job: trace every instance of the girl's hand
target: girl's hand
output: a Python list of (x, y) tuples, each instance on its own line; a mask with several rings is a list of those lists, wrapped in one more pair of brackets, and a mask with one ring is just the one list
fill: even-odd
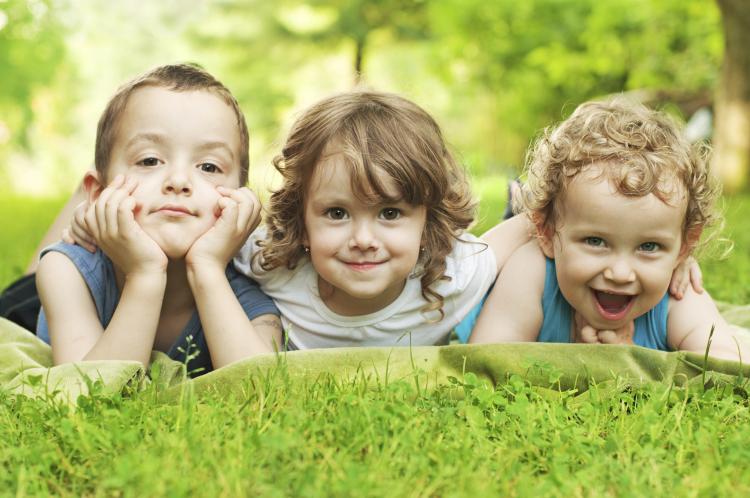
[(156, 242), (145, 232), (135, 220), (134, 212), (139, 208), (134, 197), (130, 196), (138, 184), (132, 179), (126, 179), (119, 174), (110, 185), (104, 189), (97, 200), (89, 206), (83, 218), (85, 231), (90, 234), (95, 244), (101, 248), (119, 269), (127, 275), (145, 273), (162, 273), (166, 270), (168, 259)]
[(73, 217), (69, 226), (62, 230), (62, 240), (67, 243), (80, 245), (87, 250), (92, 253), (96, 251), (96, 244), (86, 226), (85, 216), (91, 204), (87, 200), (78, 204), (74, 210)]
[(598, 330), (589, 325), (583, 317), (577, 312), (574, 317), (574, 335), (576, 343), (601, 344), (634, 344), (633, 340), (634, 332), (634, 322), (630, 321), (624, 326), (615, 330)]
[(217, 203), (218, 218), (213, 226), (194, 242), (186, 256), (186, 262), (189, 268), (202, 268), (209, 265), (215, 265), (223, 271), (230, 260), (239, 250), (260, 222), (261, 205), (256, 195), (248, 188), (233, 189), (222, 187), (217, 187), (217, 191), (222, 195)]
[(683, 298), (685, 292), (690, 284), (698, 294), (702, 294), (704, 290), (702, 284), (702, 272), (696, 260), (690, 255), (676, 267), (673, 272), (669, 287), (669, 292), (674, 298), (679, 300)]

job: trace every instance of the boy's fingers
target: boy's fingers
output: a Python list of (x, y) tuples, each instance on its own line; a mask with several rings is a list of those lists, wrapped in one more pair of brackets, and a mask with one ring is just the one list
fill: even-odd
[(118, 189), (113, 192), (107, 203), (105, 210), (106, 221), (107, 225), (106, 224), (107, 231), (110, 237), (115, 237), (119, 231), (120, 209), (128, 193), (123, 189)]
[(129, 196), (122, 200), (119, 204), (116, 215), (117, 217), (117, 225), (124, 230), (132, 222), (134, 218), (133, 211), (135, 207), (136, 202), (134, 198)]

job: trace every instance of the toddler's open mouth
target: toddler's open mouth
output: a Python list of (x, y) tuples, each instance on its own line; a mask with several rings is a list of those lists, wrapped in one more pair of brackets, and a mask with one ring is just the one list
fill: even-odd
[(614, 321), (624, 318), (632, 306), (635, 296), (624, 294), (617, 294), (596, 290), (593, 291), (595, 301), (598, 309), (603, 318)]

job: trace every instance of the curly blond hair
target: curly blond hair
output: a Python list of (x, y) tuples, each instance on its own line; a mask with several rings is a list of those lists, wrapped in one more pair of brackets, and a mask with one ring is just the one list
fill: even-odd
[(326, 145), (335, 141), (341, 148), (351, 172), (353, 190), (366, 201), (389, 200), (383, 183), (375, 173), (382, 172), (395, 183), (403, 202), (426, 207), (426, 222), (422, 237), (422, 249), (418, 264), (422, 295), (427, 302), (422, 312), (437, 311), (443, 319), (443, 297), (430, 286), (445, 278), (446, 258), (458, 237), (473, 221), (476, 206), (463, 168), (457, 164), (445, 143), (440, 128), (428, 113), (412, 102), (395, 94), (367, 91), (351, 91), (326, 98), (303, 112), (293, 125), (280, 155), (274, 158), (273, 164), (283, 178), (283, 186), (272, 192), (267, 210), (267, 238), (259, 243), (260, 267), (266, 271), (279, 267), (293, 269), (304, 256), (304, 206), (311, 178)]
[(579, 106), (570, 117), (554, 128), (548, 128), (531, 148), (527, 157), (524, 193), (517, 198), (520, 210), (527, 212), (538, 229), (554, 229), (556, 213), (556, 200), (563, 196), (570, 181), (589, 166), (597, 165), (619, 193), (628, 196), (644, 196), (652, 193), (665, 202), (671, 202), (676, 194), (687, 194), (687, 209), (683, 227), (683, 241), (691, 230), (705, 228), (720, 221), (720, 216), (714, 205), (720, 193), (720, 186), (709, 170), (707, 158), (709, 150), (707, 146), (690, 144), (682, 135), (680, 125), (668, 114), (650, 109), (643, 105), (618, 96), (604, 101), (588, 102)]

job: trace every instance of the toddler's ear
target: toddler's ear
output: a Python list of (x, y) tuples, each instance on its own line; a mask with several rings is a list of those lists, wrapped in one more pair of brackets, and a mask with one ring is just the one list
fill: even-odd
[(97, 199), (105, 187), (104, 182), (101, 181), (99, 172), (95, 170), (86, 171), (83, 181), (83, 187), (87, 195), (89, 203), (93, 203)]
[(536, 231), (538, 243), (545, 256), (551, 259), (554, 259), (553, 239), (554, 235), (554, 228), (551, 223), (540, 218), (532, 217), (532, 222)]
[(680, 247), (679, 260), (681, 261), (688, 257), (692, 252), (698, 243), (702, 234), (703, 229), (702, 225), (697, 227), (693, 227), (687, 230), (684, 237), (681, 248)]

